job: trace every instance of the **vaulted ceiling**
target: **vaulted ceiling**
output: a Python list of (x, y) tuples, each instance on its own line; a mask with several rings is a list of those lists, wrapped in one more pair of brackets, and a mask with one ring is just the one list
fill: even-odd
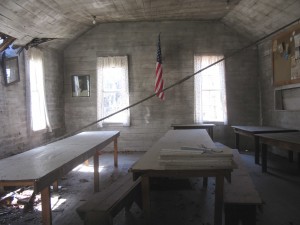
[[(16, 38), (15, 45), (24, 45), (29, 42), (34, 38), (59, 38), (50, 42), (50, 47), (62, 48), (75, 38), (100, 23), (131, 21), (152, 21), (175, 20), (219, 20), (235, 30), (253, 40), (263, 36), (294, 20), (300, 18), (300, 0), (0, 0), (0, 31)], [(96, 24), (92, 24), (95, 17)]]

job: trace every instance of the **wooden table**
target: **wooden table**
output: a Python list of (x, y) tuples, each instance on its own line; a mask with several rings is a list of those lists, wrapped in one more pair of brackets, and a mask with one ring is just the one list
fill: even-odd
[(134, 164), (130, 170), (133, 174), (134, 178), (141, 176), (143, 208), (146, 216), (150, 221), (150, 192), (149, 181), (150, 177), (182, 177), (186, 178), (191, 177), (216, 177), (215, 196), (215, 204), (214, 225), (221, 225), (222, 223), (223, 191), (224, 181), (224, 176), (229, 176), (233, 168), (231, 166), (226, 168), (215, 165), (210, 165), (206, 167), (198, 168), (193, 168), (188, 166), (172, 167), (167, 167), (159, 162), (160, 149), (177, 149), (183, 146), (199, 146), (203, 145), (209, 148), (215, 148), (215, 145), (209, 136), (206, 130), (194, 129), (187, 130), (170, 130), (157, 142)]
[(212, 140), (213, 138), (213, 127), (215, 127), (215, 124), (172, 124), (171, 127), (173, 127), (174, 130), (183, 129), (206, 129)]
[(290, 133), (275, 133), (259, 134), (255, 135), (260, 138), (260, 142), (262, 145), (262, 172), (267, 172), (267, 145), (275, 146), (283, 150), (295, 151), (298, 152), (298, 166), (300, 169), (300, 132), (292, 132)]
[(99, 164), (99, 156), (98, 151), (114, 141), (114, 164), (116, 167), (118, 163), (117, 158), (118, 147), (117, 149), (117, 139), (120, 135), (120, 131), (91, 131), (89, 132), (83, 132), (78, 134), (49, 144), (44, 146), (38, 147), (28, 151), (0, 160), (0, 186), (33, 186), (35, 193), (41, 192), (42, 212), (42, 221), (44, 225), (48, 225), (52, 224), (50, 189), (50, 185), (55, 182), (78, 165), (93, 156), (94, 158), (94, 190), (99, 192), (99, 174), (98, 170)]
[[(232, 126), (233, 129), (235, 133), (235, 144), (237, 149), (239, 150), (239, 135), (249, 136), (254, 138), (255, 146), (255, 163), (258, 164), (259, 164), (260, 153), (259, 150), (259, 136), (256, 136), (256, 134), (270, 133), (295, 132), (298, 130), (292, 129), (280, 128), (276, 127), (262, 126)], [(291, 157), (292, 157), (291, 153), (290, 156)]]

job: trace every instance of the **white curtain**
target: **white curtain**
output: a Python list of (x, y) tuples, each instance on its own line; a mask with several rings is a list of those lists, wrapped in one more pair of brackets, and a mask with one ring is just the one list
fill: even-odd
[[(225, 70), (224, 61), (222, 61), (217, 64), (203, 71), (195, 76), (194, 79), (194, 119), (196, 123), (211, 122), (222, 122), (227, 125), (227, 111), (226, 100), (225, 77)], [(204, 68), (223, 58), (223, 55), (203, 55), (201, 56), (195, 56), (194, 61), (194, 71), (196, 72), (203, 68)]]
[[(98, 120), (115, 112), (128, 106), (129, 106), (129, 97), (128, 74), (128, 61), (127, 56), (117, 56), (115, 57), (98, 57), (97, 62), (97, 77), (98, 79), (97, 84), (98, 88), (97, 93), (98, 98), (97, 103), (97, 116)], [(101, 127), (103, 122), (108, 123), (120, 123), (124, 126), (130, 126), (130, 110), (125, 110), (105, 120), (100, 122), (99, 124)]]
[(43, 65), (43, 54), (40, 50), (35, 48), (31, 48), (28, 53), (29, 57), (29, 70), (30, 90), (30, 94), (31, 116), (31, 126), (33, 131), (36, 131), (48, 128), (50, 132), (52, 131), (51, 126), (49, 121), (47, 108), (45, 96), (44, 72)]

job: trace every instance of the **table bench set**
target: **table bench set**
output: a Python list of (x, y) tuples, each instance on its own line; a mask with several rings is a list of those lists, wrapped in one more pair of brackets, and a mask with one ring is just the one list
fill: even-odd
[(98, 170), (99, 166), (99, 151), (112, 142), (114, 143), (114, 165), (118, 166), (117, 156), (118, 152), (117, 139), (120, 135), (120, 131), (91, 131), (89, 132), (83, 132), (78, 134), (49, 144), (0, 160), (0, 186), (33, 186), (35, 194), (41, 192), (42, 214), (42, 222), (44, 225), (48, 225), (52, 224), (51, 202), (50, 193), (50, 186), (78, 165), (91, 157), (94, 157), (94, 191), (99, 192), (99, 174)]
[[(237, 150), (233, 149), (232, 154), (234, 163), (230, 166), (226, 165), (220, 166), (212, 164), (198, 167), (185, 165), (168, 167), (159, 161), (159, 155), (162, 149), (176, 149), (181, 146), (204, 146), (210, 149), (217, 148), (212, 139), (212, 130), (209, 135), (204, 129), (212, 129), (213, 125), (203, 126), (187, 125), (183, 126), (173, 125), (174, 130), (170, 130), (162, 137), (131, 167), (129, 173), (99, 193), (98, 151), (110, 143), (114, 142), (114, 165), (118, 166), (117, 155), (117, 139), (120, 135), (120, 131), (104, 131), (84, 132), (68, 138), (1, 160), (0, 167), (0, 186), (21, 186), (33, 185), (35, 192), (42, 192), (42, 214), (43, 224), (48, 225), (52, 224), (49, 186), (79, 164), (94, 156), (94, 188), (95, 194), (85, 203), (77, 208), (77, 213), (86, 225), (91, 224), (113, 224), (112, 219), (122, 208), (128, 209), (134, 201), (143, 209), (146, 220), (151, 224), (150, 201), (150, 177), (176, 177), (187, 178), (194, 177), (215, 177), (214, 225), (221, 225), (223, 220), (223, 205), (225, 214), (225, 225), (232, 225), (239, 224), (239, 220), (247, 218), (243, 224), (255, 225), (256, 208), (261, 205), (262, 201), (252, 182), (249, 174), (243, 165)], [(292, 150), (300, 145), (300, 132), (284, 133), (289, 135), (285, 136), (280, 133), (271, 133), (279, 136), (275, 138), (280, 144), (274, 141), (274, 137), (264, 133), (253, 133), (254, 127), (249, 128), (240, 126), (234, 126), (237, 148), (239, 147), (239, 133), (254, 136), (256, 142), (258, 136), (263, 144), (262, 153), (263, 168), (266, 172), (266, 144), (276, 145)], [(256, 163), (258, 156), (259, 152), (256, 151)], [(227, 182), (223, 180), (229, 178)]]
[(241, 135), (248, 136), (254, 138), (255, 148), (255, 163), (259, 165), (260, 153), (260, 148), (262, 154), (261, 156), (262, 160), (261, 165), (262, 163), (262, 172), (267, 172), (267, 154), (268, 146), (272, 146), (280, 148), (282, 150), (288, 150), (288, 155), (289, 161), (293, 162), (293, 153), (294, 151), (298, 153), (298, 164), (300, 169), (300, 134), (299, 130), (274, 127), (264, 126), (232, 126), (236, 136), (236, 148), (239, 149), (239, 136)]

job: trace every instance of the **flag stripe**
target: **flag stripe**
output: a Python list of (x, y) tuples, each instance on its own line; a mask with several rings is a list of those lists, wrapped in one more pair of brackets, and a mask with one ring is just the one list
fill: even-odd
[(163, 75), (162, 64), (161, 50), (160, 41), (160, 34), (158, 37), (157, 54), (156, 72), (155, 87), (155, 92), (158, 97), (162, 100), (164, 100), (164, 92), (162, 91), (164, 87), (164, 81), (162, 75)]

